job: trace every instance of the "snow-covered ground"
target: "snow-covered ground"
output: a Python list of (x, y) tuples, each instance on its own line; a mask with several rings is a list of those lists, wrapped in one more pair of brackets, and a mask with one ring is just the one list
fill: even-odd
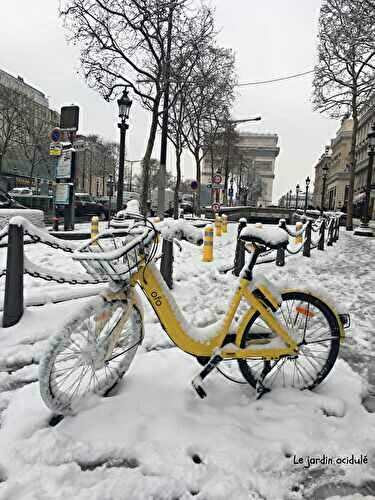
[[(145, 303), (146, 336), (131, 368), (115, 394), (108, 398), (93, 397), (77, 416), (65, 418), (55, 427), (50, 426), (51, 413), (44, 405), (39, 394), (37, 365), (47, 340), (87, 299), (79, 299), (27, 309), (20, 323), (12, 328), (0, 329), (0, 500), (52, 500), (56, 499), (99, 500), (165, 500), (290, 499), (375, 498), (375, 416), (362, 405), (375, 385), (375, 319), (375, 240), (352, 236), (341, 229), (340, 241), (322, 253), (314, 249), (310, 260), (299, 254), (286, 260), (286, 266), (281, 268), (270, 263), (258, 267), (268, 278), (278, 283), (294, 283), (300, 287), (323, 291), (339, 308), (351, 314), (352, 323), (339, 360), (325, 382), (312, 392), (278, 389), (257, 400), (250, 385), (235, 384), (215, 372), (206, 380), (207, 398), (201, 401), (191, 387), (190, 380), (201, 370), (196, 360), (175, 348), (163, 332), (151, 308)], [(173, 294), (189, 322), (196, 326), (206, 326), (222, 318), (236, 281), (232, 274), (220, 274), (217, 269), (233, 261), (236, 227), (232, 224), (229, 233), (214, 242), (215, 262), (201, 263), (202, 249), (183, 243), (183, 251), (175, 253)], [(25, 247), (27, 256), (44, 267), (82, 273), (82, 269), (66, 253), (38, 244)], [(73, 293), (77, 286), (53, 284), (25, 276), (26, 295), (32, 295), (39, 291), (48, 296), (63, 288), (64, 293)], [(363, 462), (355, 464), (336, 463), (352, 456)], [(314, 463), (314, 458), (333, 458), (333, 464)], [(0, 250), (0, 268), (4, 267), (6, 251)]]

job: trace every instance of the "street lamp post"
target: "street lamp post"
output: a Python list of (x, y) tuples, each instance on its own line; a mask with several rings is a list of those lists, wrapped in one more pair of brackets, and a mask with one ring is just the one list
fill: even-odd
[(305, 195), (305, 201), (304, 212), (306, 216), (308, 200), (308, 195), (310, 182), (310, 178), (308, 176), (305, 181), (306, 186)]
[(298, 183), (296, 186), (296, 201), (295, 208), (297, 211), (298, 207), (298, 203), (299, 199), (298, 201), (300, 189), (300, 187)]
[(114, 184), (112, 175), (109, 175), (107, 183), (107, 194), (109, 197), (108, 219), (108, 228), (110, 228), (111, 212), (112, 203), (113, 191), (113, 184)]
[(117, 198), (116, 207), (117, 211), (121, 210), (123, 206), (123, 195), (124, 173), (125, 151), (125, 139), (126, 131), (129, 127), (126, 121), (129, 117), (130, 108), (132, 104), (132, 102), (129, 98), (126, 86), (121, 97), (118, 101), (120, 123), (118, 125), (120, 132), (120, 140), (119, 163), (119, 167), (117, 189)]
[(323, 172), (322, 176), (323, 182), (322, 190), (321, 205), (321, 216), (323, 216), (324, 211), (325, 199), (326, 183), (328, 171), (329, 167), (328, 166), (326, 162), (322, 168)]
[(371, 129), (367, 136), (368, 140), (368, 155), (369, 159), (368, 163), (367, 176), (365, 196), (365, 201), (363, 209), (359, 231), (355, 231), (354, 234), (365, 236), (374, 236), (373, 230), (369, 227), (369, 223), (371, 218), (369, 211), (370, 203), (370, 199), (372, 179), (372, 175), (374, 162), (375, 150), (375, 122), (372, 123)]

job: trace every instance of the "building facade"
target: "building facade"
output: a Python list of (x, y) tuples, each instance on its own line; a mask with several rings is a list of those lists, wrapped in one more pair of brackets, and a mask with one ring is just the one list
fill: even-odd
[[(368, 145), (367, 136), (373, 123), (375, 123), (375, 101), (373, 100), (366, 110), (359, 116), (359, 121), (357, 135), (356, 162), (356, 166), (354, 186), (354, 194), (353, 199), (355, 214), (359, 216), (361, 215), (362, 209), (364, 203), (369, 159), (368, 154)], [(372, 218), (375, 218), (375, 189), (372, 189), (370, 196), (370, 206), (369, 210), (372, 215)], [(375, 185), (375, 164), (372, 174), (372, 185)]]
[(49, 140), (48, 135), (51, 129), (59, 125), (59, 114), (55, 111), (50, 109), (48, 100), (44, 93), (36, 89), (24, 81), (21, 76), (15, 77), (0, 69), (0, 136), (1, 174), (3, 184), (22, 185), (31, 185), (32, 179), (39, 178), (52, 179), (52, 173), (48, 155)]
[(332, 139), (330, 145), (325, 147), (325, 151), (319, 159), (315, 167), (314, 190), (313, 203), (316, 208), (320, 209), (322, 204), (323, 179), (324, 167), (328, 168), (326, 177), (325, 196), (323, 205), (326, 210), (346, 210), (348, 200), (349, 182), (349, 170), (350, 154), (353, 126), (353, 120), (347, 116), (342, 119), (340, 127), (337, 132), (335, 138)]
[[(272, 204), (273, 185), (275, 174), (275, 163), (280, 150), (278, 146), (278, 135), (261, 133), (240, 132), (238, 135), (238, 140), (232, 147), (231, 161), (236, 163), (235, 168), (232, 164), (229, 186), (229, 197), (236, 201), (236, 204), (249, 204), (259, 206), (267, 206)], [(212, 180), (212, 171), (217, 171), (224, 172), (225, 153), (222, 146), (216, 150), (212, 156), (213, 164), (210, 159), (210, 155), (207, 155), (203, 164), (202, 173), (202, 184), (210, 184)]]

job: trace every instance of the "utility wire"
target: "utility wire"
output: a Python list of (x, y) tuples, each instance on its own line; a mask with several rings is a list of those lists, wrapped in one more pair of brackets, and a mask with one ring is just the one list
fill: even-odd
[(286, 77), (282, 77), (274, 79), (263, 81), (248, 82), (244, 83), (240, 83), (235, 86), (239, 87), (246, 86), (251, 86), (265, 84), (282, 81), (291, 79), (306, 75), (314, 72), (314, 70), (310, 70), (305, 72), (292, 75)]

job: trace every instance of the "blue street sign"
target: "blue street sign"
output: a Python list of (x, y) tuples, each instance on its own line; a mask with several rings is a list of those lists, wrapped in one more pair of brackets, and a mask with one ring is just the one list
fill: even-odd
[(52, 141), (57, 143), (60, 142), (61, 137), (61, 133), (60, 129), (56, 127), (51, 132), (50, 136)]

